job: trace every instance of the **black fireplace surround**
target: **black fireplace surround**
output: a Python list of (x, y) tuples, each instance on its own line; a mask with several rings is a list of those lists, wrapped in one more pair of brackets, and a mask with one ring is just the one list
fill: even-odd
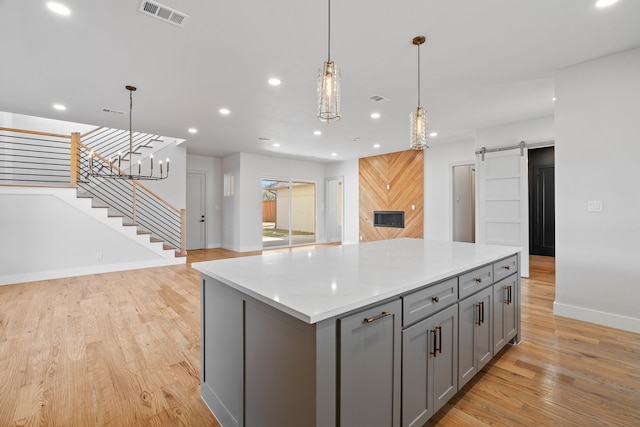
[(374, 227), (383, 227), (404, 228), (404, 211), (374, 211)]

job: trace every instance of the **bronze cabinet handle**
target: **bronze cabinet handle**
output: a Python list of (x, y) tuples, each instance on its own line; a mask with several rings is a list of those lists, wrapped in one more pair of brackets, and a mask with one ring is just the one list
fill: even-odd
[(392, 313), (385, 311), (380, 314), (373, 317), (365, 318), (364, 319), (364, 323), (371, 323), (375, 321), (388, 316)]
[(477, 283), (481, 283), (482, 282), (482, 278), (475, 278), (475, 282)]
[(437, 345), (436, 341), (437, 333), (437, 329), (432, 329), (431, 332), (433, 335), (433, 351), (430, 352), (431, 355), (435, 357), (437, 357)]
[(438, 303), (440, 299), (439, 298), (438, 296), (434, 296), (433, 298), (432, 296), (432, 302), (437, 303)]

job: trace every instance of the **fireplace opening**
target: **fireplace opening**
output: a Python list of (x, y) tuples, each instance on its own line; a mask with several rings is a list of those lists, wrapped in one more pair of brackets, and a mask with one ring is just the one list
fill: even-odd
[(374, 211), (374, 227), (383, 227), (404, 228), (404, 211)]

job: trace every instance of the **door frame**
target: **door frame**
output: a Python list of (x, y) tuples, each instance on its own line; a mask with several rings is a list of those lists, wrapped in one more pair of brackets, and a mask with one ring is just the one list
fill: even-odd
[[(475, 160), (468, 160), (466, 161), (452, 162), (449, 166), (449, 204), (450, 208), (449, 237), (450, 241), (454, 241), (455, 212), (455, 193), (454, 195), (455, 187), (454, 183), (455, 181), (455, 176), (454, 171), (455, 167), (464, 166), (472, 166), (474, 173), (477, 168), (477, 164)], [(477, 187), (478, 185), (477, 180), (474, 176), (473, 201), (473, 225), (474, 243), (477, 238), (476, 233), (478, 212), (477, 211)]]
[[(317, 181), (309, 179), (298, 179), (290, 177), (278, 177), (266, 174), (268, 175), (262, 175), (260, 179), (261, 191), (262, 195), (262, 183), (265, 181), (284, 181), (289, 182), (289, 193), (290, 197), (289, 212), (289, 230), (288, 243), (283, 245), (265, 246), (262, 234), (260, 236), (260, 243), (262, 250), (268, 249), (310, 245), (318, 243), (318, 220), (319, 186)], [(294, 183), (314, 184), (314, 209), (313, 216), (315, 233), (314, 234), (314, 241), (310, 243), (305, 242), (305, 243), (294, 244), (292, 236), (292, 209), (291, 200), (292, 188)], [(261, 233), (262, 233), (262, 227), (260, 227)]]
[(342, 184), (341, 201), (342, 208), (340, 215), (340, 238), (339, 242), (342, 243), (344, 239), (344, 176), (334, 176), (325, 178), (325, 203), (324, 208), (325, 230), (325, 241), (330, 243), (328, 234), (329, 226), (329, 216), (327, 215), (328, 209), (330, 205), (329, 196), (329, 190), (330, 182), (336, 181)]

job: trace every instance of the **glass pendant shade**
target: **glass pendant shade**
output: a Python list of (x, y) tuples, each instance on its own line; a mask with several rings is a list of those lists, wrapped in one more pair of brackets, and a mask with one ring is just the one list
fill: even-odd
[(417, 109), (410, 114), (410, 148), (414, 150), (423, 150), (429, 147), (427, 145), (428, 133), (426, 111), (419, 105)]
[(340, 91), (341, 87), (340, 80), (340, 73), (338, 68), (332, 60), (327, 60), (319, 71), (317, 87), (318, 97), (318, 109), (317, 116), (319, 120), (327, 122), (340, 120), (341, 116), (340, 107)]

